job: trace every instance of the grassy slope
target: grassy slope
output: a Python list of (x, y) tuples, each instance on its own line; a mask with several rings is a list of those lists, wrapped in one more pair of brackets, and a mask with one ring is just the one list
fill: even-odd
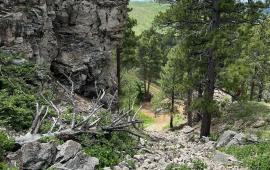
[(130, 13), (130, 16), (135, 19), (136, 19), (138, 24), (137, 25), (134, 29), (137, 35), (140, 35), (143, 31), (148, 29), (150, 28), (155, 17), (156, 16), (160, 13), (158, 12), (163, 12), (170, 7), (167, 5), (149, 2), (130, 2), (130, 3), (129, 7), (133, 9)]

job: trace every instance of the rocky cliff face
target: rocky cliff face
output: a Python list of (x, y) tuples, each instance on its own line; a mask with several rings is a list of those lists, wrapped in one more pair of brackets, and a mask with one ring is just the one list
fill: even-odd
[(122, 33), (124, 26), (127, 9), (128, 0), (0, 0), (0, 42), (1, 50), (11, 53), (22, 53), (28, 58), (46, 69), (50, 69), (58, 79), (64, 78), (63, 73), (71, 76), (76, 85), (77, 92), (85, 96), (91, 96), (95, 91), (95, 82), (97, 82), (98, 87), (108, 89), (115, 86), (114, 81), (115, 74), (112, 70), (112, 53), (122, 38)]

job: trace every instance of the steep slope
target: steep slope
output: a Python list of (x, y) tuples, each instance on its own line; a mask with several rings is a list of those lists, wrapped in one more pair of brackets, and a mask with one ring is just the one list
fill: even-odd
[(139, 35), (145, 30), (149, 29), (151, 26), (154, 19), (159, 13), (159, 12), (163, 12), (170, 7), (166, 4), (161, 4), (150, 2), (130, 2), (129, 7), (133, 9), (129, 14), (131, 17), (137, 20), (137, 26), (134, 27), (134, 31), (135, 31), (137, 35)]

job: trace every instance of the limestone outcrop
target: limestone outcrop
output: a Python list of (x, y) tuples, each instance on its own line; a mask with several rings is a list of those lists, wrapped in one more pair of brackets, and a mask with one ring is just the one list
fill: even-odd
[(127, 8), (128, 0), (0, 0), (0, 43), (1, 51), (9, 53), (20, 53), (24, 55), (29, 59), (35, 62), (41, 67), (47, 70), (51, 70), (59, 80), (67, 78), (63, 74), (71, 76), (76, 85), (76, 91), (85, 96), (91, 96), (95, 91), (95, 81), (100, 89), (109, 89), (115, 86), (115, 74), (112, 67), (112, 54), (121, 41), (127, 13)]

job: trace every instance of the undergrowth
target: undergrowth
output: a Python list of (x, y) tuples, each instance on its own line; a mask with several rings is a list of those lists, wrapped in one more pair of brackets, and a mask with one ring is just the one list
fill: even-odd
[(123, 132), (119, 133), (120, 132), (115, 132), (110, 135), (104, 136), (98, 136), (96, 141), (90, 140), (85, 136), (82, 138), (84, 138), (81, 142), (84, 147), (86, 153), (91, 156), (98, 158), (100, 162), (98, 169), (102, 169), (104, 167), (111, 167), (116, 165), (122, 161), (125, 157), (127, 155), (133, 156), (135, 153), (137, 145), (137, 140), (129, 135), (129, 134)]
[(233, 155), (238, 159), (243, 162), (243, 164), (247, 167), (252, 170), (270, 170), (270, 143), (268, 142), (264, 143), (256, 144), (241, 146), (233, 146), (226, 148), (222, 148), (221, 151), (223, 151), (226, 153)]

